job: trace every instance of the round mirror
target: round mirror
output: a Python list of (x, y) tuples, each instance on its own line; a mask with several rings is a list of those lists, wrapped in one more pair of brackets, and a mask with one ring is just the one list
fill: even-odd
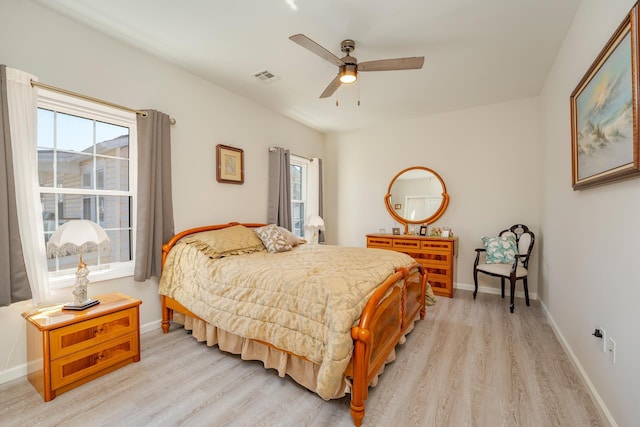
[(426, 167), (414, 166), (400, 172), (391, 180), (385, 199), (385, 204), (388, 211), (393, 218), (404, 225), (404, 232), (408, 235), (408, 224), (431, 224), (443, 215), (449, 203), (449, 198), (444, 181), (436, 172)]

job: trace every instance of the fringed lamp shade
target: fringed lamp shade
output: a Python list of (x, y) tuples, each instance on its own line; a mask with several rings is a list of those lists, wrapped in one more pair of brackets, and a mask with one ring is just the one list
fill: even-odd
[(55, 231), (47, 243), (47, 254), (49, 257), (58, 256), (63, 256), (94, 251), (98, 250), (108, 252), (110, 249), (110, 239), (104, 230), (97, 224), (88, 220), (73, 220), (64, 224)]
[(305, 226), (312, 230), (313, 233), (310, 244), (318, 244), (319, 231), (324, 231), (325, 224), (322, 218), (317, 215), (312, 215), (309, 219)]
[(88, 270), (82, 258), (83, 253), (90, 252), (98, 250), (108, 252), (110, 249), (110, 239), (104, 230), (96, 223), (86, 220), (73, 220), (64, 224), (55, 231), (47, 243), (47, 254), (49, 257), (79, 254), (79, 264), (76, 273), (76, 285), (73, 292), (74, 296), (74, 303), (65, 305), (64, 308), (78, 310), (82, 310), (99, 303), (99, 301), (87, 298)]

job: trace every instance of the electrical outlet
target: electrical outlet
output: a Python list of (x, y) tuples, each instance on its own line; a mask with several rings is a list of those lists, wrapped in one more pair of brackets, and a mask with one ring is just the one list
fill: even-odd
[(607, 342), (609, 359), (614, 365), (616, 362), (616, 345), (615, 341), (611, 338), (608, 338)]

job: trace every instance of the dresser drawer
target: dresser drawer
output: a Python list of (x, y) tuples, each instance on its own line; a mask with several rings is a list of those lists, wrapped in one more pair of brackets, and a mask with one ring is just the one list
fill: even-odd
[(103, 342), (122, 335), (136, 331), (138, 319), (137, 308), (132, 308), (116, 312), (101, 317), (88, 320), (50, 331), (50, 342), (51, 360), (56, 359), (93, 345), (99, 342)]
[(453, 241), (435, 240), (430, 240), (428, 241), (421, 241), (421, 248), (428, 250), (437, 250), (442, 251), (453, 252)]
[(452, 259), (453, 255), (449, 252), (441, 252), (431, 251), (427, 253), (421, 253), (416, 259), (420, 262), (427, 267), (442, 268), (449, 268), (452, 264)]
[(368, 247), (372, 247), (391, 248), (393, 245), (393, 241), (391, 238), (379, 237), (367, 237), (367, 245)]
[(52, 361), (51, 364), (51, 389), (54, 390), (73, 383), (84, 378), (97, 373), (111, 366), (129, 359), (132, 361), (136, 360), (139, 346), (137, 333), (132, 333), (103, 343)]
[(393, 248), (396, 249), (406, 251), (419, 250), (421, 241), (413, 239), (393, 239)]

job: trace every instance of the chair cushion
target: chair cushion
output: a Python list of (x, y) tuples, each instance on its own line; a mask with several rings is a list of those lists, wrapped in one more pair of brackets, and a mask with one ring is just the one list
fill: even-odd
[[(502, 263), (504, 264), (480, 264), (477, 266), (477, 270), (496, 275), (507, 277), (510, 275), (511, 265)], [(527, 269), (519, 265), (518, 265), (516, 269), (516, 277), (521, 278), (527, 276)]]
[(486, 263), (489, 264), (501, 263), (506, 264), (513, 264), (515, 260), (515, 256), (517, 253), (517, 245), (515, 237), (511, 235), (505, 235), (497, 237), (482, 237), (482, 240), (485, 246), (486, 252)]

